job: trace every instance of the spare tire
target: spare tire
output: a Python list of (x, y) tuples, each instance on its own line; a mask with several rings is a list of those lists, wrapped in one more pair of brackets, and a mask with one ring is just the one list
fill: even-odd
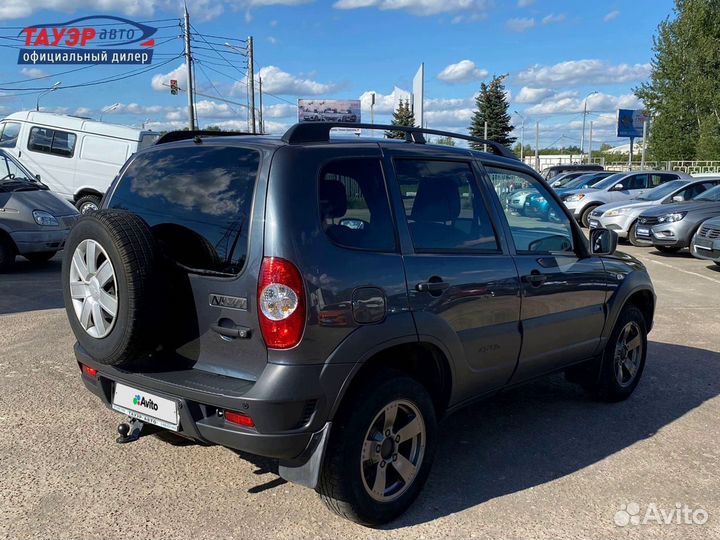
[(105, 365), (121, 366), (134, 364), (141, 354), (159, 346), (159, 333), (154, 331), (159, 303), (157, 282), (161, 266), (161, 257), (148, 224), (138, 216), (122, 210), (104, 209), (81, 217), (72, 229), (66, 242), (62, 270), (62, 280), (64, 299), (69, 322), (78, 342), (93, 359)]

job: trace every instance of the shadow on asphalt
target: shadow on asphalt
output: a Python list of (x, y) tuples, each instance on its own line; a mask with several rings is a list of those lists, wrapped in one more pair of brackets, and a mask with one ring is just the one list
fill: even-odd
[(719, 272), (720, 274), (720, 264), (716, 264), (714, 263), (709, 266), (707, 266), (707, 268), (715, 272)]
[(680, 250), (675, 252), (665, 252), (655, 249), (651, 251), (652, 254), (663, 258), (676, 258), (695, 259), (691, 253), (688, 249), (684, 248)]
[(11, 271), (6, 273), (0, 273), (0, 315), (38, 310), (52, 309), (64, 307), (61, 284), (61, 274), (62, 252), (46, 263), (38, 264), (32, 263), (21, 257), (17, 257), (15, 265)]

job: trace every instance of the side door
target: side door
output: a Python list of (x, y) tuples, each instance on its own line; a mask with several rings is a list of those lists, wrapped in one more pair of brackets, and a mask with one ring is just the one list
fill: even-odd
[(649, 188), (649, 174), (635, 174), (626, 177), (621, 181), (623, 188), (622, 192), (626, 194), (631, 198), (639, 196)]
[(604, 305), (607, 288), (606, 274), (601, 260), (588, 254), (587, 241), (578, 227), (572, 221), (549, 188), (534, 175), (500, 164), (486, 163), (487, 182), (499, 192), (507, 182), (521, 183), (533, 192), (531, 197), (545, 204), (545, 210), (532, 216), (521, 215), (508, 207), (500, 209), (504, 214), (503, 226), (508, 238), (521, 281), (521, 325), (523, 338), (518, 367), (513, 381), (528, 379), (593, 356), (598, 348), (605, 319)]
[(497, 216), (493, 216), (487, 195), (478, 182), (478, 169), (470, 159), (458, 159), (457, 154), (437, 153), (431, 158), (425, 153), (420, 158), (413, 151), (393, 150), (391, 161), (395, 179), (392, 183), (394, 203), (398, 219), (410, 306), (420, 339), (433, 342), (445, 350), (452, 360), (454, 368), (453, 403), (505, 386), (516, 367), (520, 347), (519, 316), (520, 312), (519, 285), (517, 271), (500, 233)]

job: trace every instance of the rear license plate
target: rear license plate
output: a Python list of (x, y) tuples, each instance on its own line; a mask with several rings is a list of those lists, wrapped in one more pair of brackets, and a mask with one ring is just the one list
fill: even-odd
[(712, 240), (707, 239), (703, 238), (695, 238), (694, 243), (696, 248), (711, 251), (713, 248), (713, 244)]
[(647, 227), (637, 227), (636, 231), (636, 235), (639, 236), (649, 237), (650, 235), (650, 229)]
[(600, 228), (600, 224), (598, 221), (594, 220), (590, 220), (589, 223), (589, 227), (592, 228)]
[(178, 431), (179, 427), (178, 410), (177, 402), (140, 390), (130, 387), (120, 383), (116, 383), (112, 406), (113, 410), (126, 414), (141, 421), (174, 431)]

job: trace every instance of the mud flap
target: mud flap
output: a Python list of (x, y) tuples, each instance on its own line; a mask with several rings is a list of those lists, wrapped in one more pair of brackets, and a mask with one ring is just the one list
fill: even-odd
[(278, 468), (279, 475), (287, 481), (313, 489), (318, 485), (320, 473), (322, 466), (325, 452), (329, 439), (332, 422), (327, 422), (322, 430), (315, 433), (312, 438), (305, 451), (299, 456), (292, 460), (286, 460), (280, 461)]

